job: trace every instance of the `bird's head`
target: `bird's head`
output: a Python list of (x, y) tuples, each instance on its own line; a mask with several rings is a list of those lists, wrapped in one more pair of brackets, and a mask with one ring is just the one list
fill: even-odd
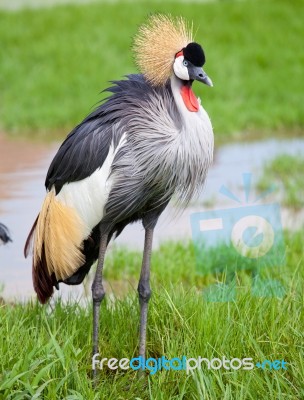
[(173, 65), (173, 70), (176, 76), (182, 80), (187, 81), (191, 81), (196, 80), (204, 83), (209, 86), (213, 86), (211, 79), (207, 75), (202, 68), (205, 63), (205, 55), (203, 49), (198, 43), (192, 42), (185, 47), (181, 50), (175, 55), (175, 59)]
[(201, 45), (193, 41), (192, 32), (192, 26), (190, 27), (183, 18), (174, 18), (170, 16), (159, 14), (151, 16), (146, 23), (141, 26), (135, 38), (133, 47), (136, 62), (140, 70), (151, 84), (155, 86), (163, 86), (174, 75), (181, 80), (190, 84), (195, 80), (206, 84), (212, 87), (212, 82), (202, 68), (205, 63), (205, 55)]

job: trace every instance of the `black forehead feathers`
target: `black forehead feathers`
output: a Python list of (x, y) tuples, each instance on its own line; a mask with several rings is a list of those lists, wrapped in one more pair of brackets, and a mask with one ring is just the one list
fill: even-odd
[(205, 56), (204, 52), (202, 48), (198, 43), (192, 42), (191, 41), (183, 50), (184, 58), (191, 62), (192, 64), (196, 66), (201, 67), (205, 64)]

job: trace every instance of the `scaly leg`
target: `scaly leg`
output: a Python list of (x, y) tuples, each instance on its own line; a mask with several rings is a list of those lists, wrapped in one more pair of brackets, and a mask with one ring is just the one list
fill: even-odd
[(145, 240), (143, 258), (141, 271), (140, 278), (138, 286), (139, 299), (140, 307), (140, 336), (139, 351), (139, 355), (145, 359), (146, 345), (146, 331), (147, 325), (148, 303), (151, 296), (150, 281), (150, 261), (152, 248), (153, 232), (153, 228), (149, 227), (145, 229)]
[[(98, 263), (97, 265), (95, 277), (92, 286), (93, 310), (93, 357), (98, 351), (98, 339), (99, 323), (100, 305), (105, 295), (105, 293), (102, 281), (102, 276), (104, 261), (105, 254), (107, 246), (107, 242), (108, 234), (103, 234), (101, 237), (100, 243)], [(97, 372), (96, 367), (93, 371), (93, 379), (96, 380)]]

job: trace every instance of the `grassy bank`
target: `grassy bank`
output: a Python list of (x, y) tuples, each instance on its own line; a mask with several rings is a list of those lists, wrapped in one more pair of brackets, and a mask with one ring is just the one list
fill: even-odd
[(304, 86), (302, 75), (303, 57), (299, 51), (302, 47), (303, 27), (302, 18), (303, 2), (299, 0), (288, 2), (281, 0), (263, 1), (218, 1), (207, 3), (141, 1), (59, 6), (48, 9), (22, 10), (13, 12), (0, 11), (0, 36), (1, 40), (0, 57), (0, 128), (12, 135), (18, 136), (26, 134), (49, 138), (56, 132), (63, 136), (88, 113), (93, 105), (103, 96), (98, 93), (107, 86), (107, 81), (120, 78), (125, 74), (135, 71), (130, 50), (132, 38), (138, 26), (149, 12), (170, 12), (175, 15), (182, 15), (195, 23), (196, 40), (202, 43), (207, 55), (206, 70), (216, 85), (211, 89), (196, 83), (195, 90), (202, 100), (212, 119), (217, 138), (221, 140), (227, 140), (241, 132), (265, 134), (287, 130), (302, 130), (304, 119), (302, 108), (302, 97)]
[[(201, 292), (208, 284), (209, 277), (201, 277), (196, 268), (193, 246), (179, 243), (163, 245), (153, 256), (152, 286), (154, 290), (150, 307), (148, 337), (148, 356), (157, 358), (164, 355), (168, 358), (185, 356), (215, 358), (252, 357), (255, 362), (278, 359), (287, 361), (287, 370), (262, 370), (258, 368), (249, 371), (239, 370), (197, 370), (188, 375), (183, 371), (162, 371), (139, 382), (135, 371), (113, 371), (106, 369), (101, 371), (98, 387), (94, 391), (90, 381), (91, 345), (91, 307), (80, 307), (75, 301), (65, 304), (58, 302), (51, 307), (43, 307), (35, 303), (8, 305), (0, 306), (0, 348), (1, 358), (0, 383), (0, 399), (37, 399), (52, 400), (56, 398), (65, 399), (164, 399), (265, 399), (301, 399), (304, 395), (302, 383), (304, 378), (303, 363), (303, 232), (286, 234), (286, 266), (277, 271), (273, 268), (264, 273), (280, 280), (286, 290), (282, 298), (253, 296), (251, 271), (239, 271), (236, 280), (236, 297), (230, 302), (207, 302)], [(101, 310), (100, 352), (103, 357), (130, 358), (137, 356), (138, 303), (135, 290), (129, 289), (129, 294), (116, 299), (114, 303), (108, 298), (102, 303)], [(106, 278), (110, 281), (133, 281), (138, 278), (140, 257), (138, 253), (117, 250), (108, 258)]]
[(285, 154), (278, 156), (264, 166), (262, 175), (258, 183), (257, 188), (261, 191), (265, 191), (274, 184), (283, 195), (278, 200), (285, 206), (298, 211), (304, 206), (304, 191), (303, 193), (304, 181), (303, 173), (304, 165), (304, 158), (299, 154), (298, 156), (284, 155)]

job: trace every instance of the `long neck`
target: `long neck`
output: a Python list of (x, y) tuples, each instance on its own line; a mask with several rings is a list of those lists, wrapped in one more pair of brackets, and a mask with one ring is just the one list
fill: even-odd
[(172, 91), (174, 98), (176, 104), (178, 109), (182, 116), (187, 115), (187, 113), (189, 113), (188, 109), (186, 107), (181, 94), (181, 90), (183, 85), (183, 81), (177, 77), (175, 76), (177, 75), (173, 74), (170, 79), (170, 82)]
[(199, 105), (197, 112), (191, 112), (186, 106), (181, 93), (182, 88), (185, 83), (174, 75), (170, 79), (171, 88), (176, 106), (182, 121), (182, 128), (176, 133), (175, 138), (170, 145), (170, 152), (174, 155), (171, 165), (171, 171), (175, 171), (176, 193), (177, 198), (182, 206), (186, 206), (192, 197), (199, 192), (203, 185), (210, 165), (213, 157), (213, 133), (210, 120), (206, 112), (203, 107)]

